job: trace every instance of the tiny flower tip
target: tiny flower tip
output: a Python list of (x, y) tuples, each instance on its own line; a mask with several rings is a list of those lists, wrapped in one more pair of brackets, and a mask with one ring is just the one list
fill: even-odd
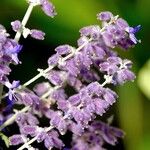
[(134, 27), (134, 33), (138, 32), (141, 28), (141, 25), (137, 25), (139, 26)]
[(20, 81), (13, 81), (12, 84), (12, 88), (16, 88), (20, 85)]

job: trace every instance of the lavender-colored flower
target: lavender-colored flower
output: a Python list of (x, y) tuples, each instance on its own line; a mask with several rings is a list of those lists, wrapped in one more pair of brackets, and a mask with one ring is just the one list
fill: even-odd
[(74, 134), (74, 135), (78, 135), (81, 136), (82, 135), (84, 131), (84, 127), (80, 124), (77, 124), (73, 122), (71, 122), (69, 128)]
[(47, 134), (45, 131), (40, 131), (37, 135), (37, 142), (40, 143), (41, 142), (46, 138)]
[(80, 72), (78, 66), (76, 65), (76, 61), (73, 59), (71, 59), (67, 61), (66, 62), (63, 66), (60, 66), (60, 68), (68, 72), (70, 74), (68, 75), (77, 76)]
[(81, 28), (79, 32), (80, 32), (81, 36), (90, 36), (92, 31), (92, 27), (94, 26), (89, 26)]
[(67, 73), (63, 71), (57, 71), (53, 70), (55, 71), (51, 71), (46, 74), (46, 78), (48, 78), (51, 83), (55, 85), (61, 85), (66, 81), (67, 77)]
[(59, 136), (57, 132), (55, 131), (51, 131), (49, 132), (48, 132), (45, 138), (44, 143), (45, 147), (48, 149), (50, 149), (54, 147), (60, 149), (64, 146), (63, 142), (59, 139)]
[(103, 12), (102, 12), (98, 14), (97, 15), (97, 19), (101, 20), (102, 21), (109, 21), (113, 16), (113, 14), (111, 12), (107, 11)]
[(84, 81), (85, 79), (85, 81), (90, 83), (91, 82), (95, 81), (99, 81), (100, 79), (99, 75), (93, 70), (88, 70), (88, 68), (85, 68), (83, 67), (80, 72), (80, 74), (83, 78)]
[(6, 79), (5, 80), (5, 75), (10, 75), (8, 74), (12, 71), (11, 70), (7, 65), (0, 64), (0, 82), (3, 83), (4, 83)]
[(13, 81), (11, 85), (11, 83), (7, 81), (7, 82), (4, 83), (7, 88), (8, 86), (9, 91), (8, 94), (9, 99), (12, 100), (16, 100), (15, 91), (15, 89), (19, 87), (20, 85), (20, 81)]
[(10, 144), (11, 145), (18, 145), (24, 143), (22, 136), (23, 135), (17, 134), (15, 135), (14, 135), (9, 138)]
[(53, 17), (57, 14), (55, 10), (55, 6), (50, 2), (47, 0), (41, 0), (41, 7), (44, 13), (48, 16)]
[(131, 27), (126, 27), (126, 31), (129, 33), (129, 37), (131, 41), (135, 44), (138, 44), (136, 43), (140, 41), (138, 40), (137, 40), (134, 34), (140, 30), (141, 29), (141, 25), (136, 26), (135, 28)]
[(77, 78), (72, 75), (68, 75), (67, 82), (68, 84), (74, 88), (75, 88), (75, 90), (79, 91), (80, 90), (82, 86), (82, 82)]
[(18, 20), (14, 20), (16, 21), (11, 22), (12, 29), (16, 32), (21, 29), (22, 26), (20, 21)]
[(115, 102), (118, 96), (117, 95), (115, 92), (108, 88), (105, 89), (105, 94), (103, 96), (104, 100), (106, 101), (111, 105)]
[(62, 45), (57, 47), (56, 49), (55, 47), (55, 51), (60, 55), (65, 55), (71, 53), (73, 48), (72, 46), (65, 44), (67, 45)]
[(102, 150), (105, 148), (103, 147), (105, 143), (112, 144), (110, 145), (115, 145), (117, 141), (118, 138), (122, 138), (124, 135), (123, 131), (120, 130), (120, 129), (109, 126), (109, 125), (102, 122), (94, 121), (89, 127), (81, 136), (79, 136), (75, 134), (73, 135), (72, 148), (74, 150), (78, 149), (79, 150)]
[(39, 40), (44, 40), (45, 33), (42, 31), (36, 29), (32, 29), (30, 32), (31, 37), (36, 39)]
[(129, 60), (122, 60), (121, 58), (117, 57), (109, 57), (108, 56), (107, 61), (100, 63), (100, 70), (104, 72), (107, 72), (108, 75), (112, 76), (112, 81), (110, 81), (114, 84), (122, 84), (126, 82), (127, 81), (133, 81), (135, 78), (134, 72), (130, 71), (131, 65), (132, 67), (132, 62)]
[(123, 30), (124, 30), (130, 26), (128, 24), (124, 19), (120, 18), (116, 20), (116, 23), (117, 27), (118, 27)]
[(67, 96), (64, 89), (63, 88), (59, 88), (61, 89), (55, 90), (53, 91), (50, 96), (51, 96), (51, 98), (57, 101), (65, 100), (67, 97)]
[(135, 74), (131, 71), (127, 69), (123, 69), (119, 71), (115, 74), (114, 74), (113, 78), (113, 82), (115, 83), (122, 84), (126, 82), (127, 81), (134, 81), (135, 77)]
[(53, 17), (58, 14), (56, 12), (55, 10), (55, 6), (50, 2), (48, 1), (50, 0), (26, 0), (29, 2), (27, 3), (31, 3), (35, 6), (38, 6), (39, 5), (43, 11), (47, 16)]
[(57, 112), (53, 112), (51, 118), (50, 124), (58, 129), (59, 131), (62, 135), (66, 133), (67, 129), (67, 124), (65, 120), (63, 119), (62, 115), (59, 111)]
[(90, 67), (91, 64), (92, 66), (92, 62), (90, 58), (87, 54), (83, 52), (84, 53), (79, 53), (74, 57), (74, 61), (76, 65), (76, 66), (88, 68), (87, 69), (91, 68)]
[(60, 56), (57, 54), (55, 54), (51, 56), (48, 60), (48, 65), (50, 66), (54, 66), (58, 64)]
[(24, 126), (22, 126), (20, 130), (21, 132), (21, 134), (26, 135), (28, 135), (35, 136), (37, 131), (37, 127), (36, 126), (26, 125)]
[(39, 122), (37, 118), (35, 118), (37, 117), (30, 113), (19, 113), (16, 118), (16, 123), (21, 127), (26, 126), (24, 125), (36, 126), (40, 123)]
[(40, 83), (36, 85), (35, 86), (33, 90), (38, 96), (42, 96), (43, 95), (47, 92), (48, 92), (48, 91), (51, 87), (49, 83), (47, 82), (44, 82)]
[[(135, 34), (139, 29), (139, 25), (135, 28), (129, 27), (128, 23), (124, 20), (115, 16), (110, 12), (102, 12), (97, 15), (98, 19), (103, 22), (102, 29), (100, 26), (96, 25), (85, 27), (80, 30), (81, 36), (78, 41), (79, 48), (76, 49), (67, 44), (59, 46), (54, 50), (57, 52), (48, 59), (48, 68), (35, 77), (35, 78), (42, 75), (51, 82), (49, 83), (40, 83), (33, 88), (34, 92), (26, 88), (19, 88), (19, 90), (15, 90), (16, 88), (21, 87), (17, 82), (10, 84), (6, 76), (10, 71), (8, 65), (11, 63), (16, 63), (20, 61), (17, 59), (17, 55), (20, 50), (18, 43), (8, 37), (4, 28), (0, 26), (0, 61), (2, 65), (0, 65), (0, 78), (10, 90), (11, 100), (14, 95), (17, 100), (16, 104), (21, 104), (31, 106), (27, 113), (17, 113), (16, 122), (20, 129), (21, 136), (25, 142), (27, 141), (26, 136), (35, 137), (30, 141), (44, 142), (44, 144), (47, 149), (56, 148), (60, 149), (64, 146), (63, 142), (59, 139), (59, 133), (63, 136), (69, 129), (73, 134), (73, 146), (72, 150), (92, 150), (103, 149), (104, 143), (115, 145), (118, 138), (123, 137), (123, 132), (116, 128), (110, 126), (101, 122), (93, 122), (97, 115), (102, 116), (111, 105), (115, 102), (118, 97), (116, 93), (109, 88), (104, 86), (111, 83), (116, 84), (122, 84), (130, 80), (134, 80), (135, 76), (130, 69), (132, 66), (132, 62), (126, 59), (122, 60), (117, 54), (117, 52), (112, 51), (113, 48), (120, 47), (124, 49), (128, 49), (138, 43)], [(52, 17), (56, 15), (54, 7), (48, 0), (28, 0), (28, 2), (33, 4), (34, 6), (39, 5), (47, 15)], [(37, 39), (43, 40), (45, 33), (35, 29), (31, 30), (27, 28), (23, 27), (23, 33), (27, 32), (26, 37), (29, 33), (33, 37)], [(38, 117), (47, 117), (50, 127), (46, 128), (39, 127), (39, 122)], [(16, 32), (19, 28), (19, 22), (13, 22), (12, 25)], [(70, 92), (67, 85), (74, 89)], [(98, 81), (104, 76), (104, 82)]]
[[(22, 46), (17, 43), (15, 42), (17, 41), (10, 39), (6, 39), (8, 40), (4, 43), (3, 48), (4, 53), (3, 54), (3, 59), (6, 61), (7, 61), (8, 65), (10, 63), (15, 63), (16, 64), (20, 63), (19, 59), (18, 58), (18, 53), (21, 51), (22, 47)], [(7, 57), (7, 59), (4, 59), (5, 58)]]

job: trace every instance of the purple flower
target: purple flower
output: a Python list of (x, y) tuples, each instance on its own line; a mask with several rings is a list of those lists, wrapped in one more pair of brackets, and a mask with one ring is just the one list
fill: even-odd
[(126, 82), (127, 81), (134, 81), (135, 77), (136, 78), (134, 73), (127, 69), (123, 69), (119, 71), (113, 76), (113, 79), (114, 83), (122, 84)]
[(9, 88), (8, 96), (11, 101), (14, 100), (16, 100), (15, 91), (15, 89), (19, 87), (20, 85), (20, 81), (13, 81), (11, 85), (11, 83), (7, 81), (6, 83), (5, 81), (5, 86)]
[(79, 91), (80, 90), (82, 86), (82, 82), (77, 78), (72, 75), (68, 75), (67, 82), (68, 84), (74, 88), (75, 88), (75, 90)]
[(105, 89), (105, 94), (103, 95), (104, 99), (105, 100), (111, 105), (115, 102), (118, 97), (116, 93), (108, 88)]
[(68, 71), (69, 75), (76, 76), (78, 75), (80, 71), (79, 70), (78, 66), (76, 65), (76, 61), (73, 59), (69, 59), (71, 60), (66, 61), (66, 63), (62, 66), (59, 67), (66, 71)]
[(37, 127), (35, 126), (26, 125), (22, 127), (21, 128), (21, 134), (28, 135), (35, 136), (37, 131)]
[(11, 70), (7, 65), (4, 65), (0, 64), (0, 82), (5, 82), (5, 77), (4, 79), (5, 75), (10, 75), (8, 74), (12, 71)]
[(101, 20), (102, 21), (109, 21), (113, 16), (113, 14), (111, 12), (107, 11), (103, 12), (102, 12), (98, 14), (97, 15), (97, 19)]
[(66, 80), (66, 73), (62, 71), (50, 71), (50, 72), (46, 74), (46, 76), (52, 84), (57, 85), (62, 85)]
[(70, 130), (75, 134), (73, 135), (77, 135), (81, 136), (84, 131), (84, 127), (80, 124), (77, 124), (73, 122), (71, 122), (70, 124), (70, 128), (69, 126)]
[(41, 142), (46, 138), (47, 134), (45, 131), (42, 131), (38, 133), (37, 138), (37, 142), (40, 143)]
[(118, 138), (122, 138), (124, 135), (123, 131), (120, 130), (120, 129), (109, 126), (109, 125), (99, 121), (94, 121), (84, 133), (80, 136), (76, 134), (73, 135), (72, 149), (74, 150), (78, 149), (79, 150), (86, 150), (90, 148), (90, 149), (95, 150), (103, 149), (105, 147), (103, 147), (105, 143), (112, 144), (110, 145), (115, 145), (118, 139)]
[(22, 26), (20, 21), (18, 20), (14, 20), (16, 21), (11, 22), (12, 29), (16, 32), (21, 29)]
[(45, 33), (42, 31), (36, 29), (32, 29), (30, 32), (31, 37), (36, 39), (39, 40), (44, 40)]
[(93, 26), (89, 26), (81, 28), (79, 32), (81, 33), (81, 36), (87, 36), (91, 35), (92, 29)]
[(67, 45), (62, 45), (57, 47), (56, 49), (55, 47), (55, 51), (60, 55), (65, 55), (71, 53), (73, 48), (72, 46), (65, 44)]
[(33, 90), (38, 96), (42, 96), (43, 95), (47, 92), (48, 92), (49, 88), (51, 88), (50, 84), (47, 82), (44, 82), (40, 83), (36, 85), (35, 86)]
[(59, 149), (63, 149), (61, 148), (65, 145), (63, 143), (59, 138), (59, 136), (57, 132), (55, 131), (51, 131), (49, 132), (48, 132), (45, 138), (44, 143), (45, 147), (48, 149), (50, 149), (54, 147)]
[(100, 68), (101, 71), (106, 72), (107, 72), (107, 74), (112, 76), (112, 80), (111, 83), (116, 84), (122, 84), (126, 82), (127, 81), (133, 81), (135, 78), (135, 76), (133, 72), (129, 70), (132, 66), (132, 62), (131, 61), (126, 59), (122, 60), (121, 58), (117, 57), (109, 57), (106, 59), (108, 60), (99, 64)]
[(54, 66), (58, 64), (60, 56), (57, 54), (55, 54), (51, 56), (48, 60), (48, 65), (50, 66)]
[(33, 6), (39, 5), (40, 5), (40, 6), (43, 11), (47, 16), (53, 17), (58, 14), (56, 13), (55, 9), (55, 6), (50, 2), (48, 1), (50, 0), (28, 0), (28, 3), (31, 3), (35, 5)]
[(18, 145), (24, 143), (22, 136), (23, 135), (17, 134), (15, 135), (14, 135), (9, 138), (10, 144), (11, 145)]
[(135, 34), (137, 32), (141, 29), (141, 25), (139, 25), (133, 28), (134, 27), (127, 27), (126, 30), (129, 34), (129, 37), (131, 41), (135, 44), (138, 44), (136, 43), (140, 41), (136, 39)]
[(53, 4), (47, 0), (41, 0), (41, 7), (44, 13), (48, 16), (53, 17), (57, 14), (55, 10), (55, 8)]
[(35, 118), (37, 117), (30, 113), (19, 113), (16, 118), (16, 120), (17, 124), (21, 127), (25, 125), (35, 126), (39, 124), (39, 122), (37, 118)]
[(8, 63), (13, 62), (17, 64), (21, 62), (18, 60), (18, 56), (17, 56), (20, 51), (21, 51), (22, 47), (22, 46), (17, 43), (15, 43), (17, 42), (11, 39), (8, 39), (3, 46), (4, 51), (4, 55), (7, 55), (5, 56), (10, 57), (9, 61), (11, 61)]
[[(21, 134), (10, 137), (12, 145), (16, 145), (29, 140), (25, 137), (34, 138), (29, 141), (30, 144), (36, 140), (39, 142), (44, 142), (46, 149), (56, 148), (58, 149), (62, 149), (64, 145), (60, 139), (59, 134), (64, 135), (68, 130), (73, 133), (72, 150), (91, 150), (104, 149), (104, 143), (115, 145), (119, 137), (123, 137), (124, 133), (120, 130), (102, 122), (93, 121), (98, 115), (102, 116), (113, 103), (115, 103), (118, 96), (112, 89), (104, 87), (107, 84), (122, 84), (127, 81), (131, 81), (135, 79), (134, 73), (130, 70), (132, 66), (132, 61), (125, 59), (121, 59), (113, 49), (119, 47), (127, 49), (138, 43), (135, 34), (140, 29), (140, 25), (134, 28), (130, 27), (126, 21), (113, 15), (111, 12), (106, 11), (98, 14), (97, 18), (102, 21), (102, 28), (97, 25), (88, 26), (81, 29), (80, 32), (81, 36), (78, 41), (78, 47), (77, 49), (67, 44), (58, 46), (55, 50), (56, 54), (52, 55), (48, 60), (48, 68), (32, 79), (29, 82), (41, 76), (41, 74), (50, 81), (37, 84), (33, 89), (33, 91), (25, 87), (21, 87), (18, 81), (15, 81), (11, 84), (6, 76), (11, 71), (8, 64), (12, 63), (17, 64), (19, 61), (17, 56), (22, 47), (15, 41), (9, 38), (4, 27), (0, 25), (0, 82), (6, 85), (9, 89), (8, 95), (11, 100), (16, 99), (16, 104), (28, 106), (28, 112), (21, 113), (17, 113), (16, 122), (18, 124)], [(33, 30), (23, 27), (21, 28), (21, 24), (18, 20), (11, 23), (14, 31), (22, 30), (24, 36), (31, 35), (34, 39), (44, 40), (45, 33), (39, 30), (33, 29)], [(56, 13), (53, 4), (47, 0), (27, 0), (34, 6), (39, 5), (47, 16), (55, 17)], [(39, 121), (42, 117), (47, 118), (50, 126), (45, 128)], [(42, 125), (43, 127), (39, 127), (38, 125)]]
[(130, 26), (128, 24), (124, 19), (120, 18), (116, 20), (116, 24), (120, 29), (124, 30), (128, 27)]

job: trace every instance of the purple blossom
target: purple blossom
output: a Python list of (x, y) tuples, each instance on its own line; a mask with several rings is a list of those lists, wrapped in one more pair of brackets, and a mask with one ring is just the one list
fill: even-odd
[(16, 21), (11, 22), (12, 29), (16, 32), (21, 29), (22, 26), (20, 21), (18, 20), (14, 20)]
[(41, 0), (41, 7), (44, 13), (48, 16), (53, 17), (57, 14), (55, 10), (55, 6), (50, 2), (47, 0)]
[(115, 145), (118, 139), (118, 138), (122, 138), (124, 135), (123, 131), (117, 128), (112, 127), (107, 124), (104, 123), (99, 121), (100, 122), (96, 121), (91, 124), (91, 125), (81, 136), (74, 134), (73, 136), (72, 149), (74, 150), (78, 149), (79, 150), (86, 150), (93, 149), (91, 150), (103, 149), (104, 144), (107, 143), (111, 145)]
[(134, 27), (126, 27), (126, 31), (129, 33), (129, 37), (131, 41), (135, 44), (138, 44), (136, 43), (140, 41), (136, 39), (135, 34), (137, 32), (141, 29), (141, 25), (139, 25), (133, 28)]
[[(22, 88), (17, 80), (11, 84), (7, 78), (10, 72), (9, 63), (19, 64), (19, 61), (17, 56), (21, 49), (23, 47), (14, 40), (9, 38), (4, 27), (0, 25), (0, 80), (9, 90), (8, 94), (10, 99), (18, 100), (14, 104), (29, 106), (28, 112), (22, 112), (18, 113), (15, 120), (19, 127), (20, 134), (11, 136), (10, 139), (12, 145), (17, 145), (28, 141), (27, 137), (33, 137), (32, 143), (35, 139), (38, 142), (43, 142), (47, 150), (56, 147), (54, 148), (62, 149), (64, 145), (58, 134), (64, 135), (69, 129), (73, 134), (72, 150), (91, 150), (104, 149), (104, 144), (107, 143), (114, 146), (119, 138), (123, 137), (124, 133), (118, 129), (101, 122), (94, 121), (97, 115), (102, 116), (113, 103), (115, 103), (118, 97), (116, 93), (105, 85), (110, 83), (117, 84), (122, 84), (127, 81), (131, 81), (135, 79), (135, 74), (131, 71), (132, 63), (130, 60), (119, 58), (117, 52), (112, 51), (114, 48), (119, 47), (127, 49), (137, 44), (137, 40), (134, 34), (140, 29), (140, 25), (134, 28), (130, 27), (126, 21), (121, 18), (118, 18), (108, 11), (97, 14), (97, 18), (103, 22), (102, 27), (95, 25), (84, 27), (80, 30), (81, 37), (78, 40), (78, 44), (79, 48), (76, 49), (67, 44), (61, 45), (55, 48), (56, 54), (52, 55), (48, 60), (48, 69), (44, 70), (42, 75), (49, 81), (37, 84), (33, 89), (33, 91), (24, 86)], [(14, 31), (22, 30), (24, 36), (30, 35), (35, 39), (44, 40), (45, 33), (39, 30), (33, 29), (31, 30), (22, 26), (21, 30), (21, 24), (18, 20), (11, 23), (12, 27)], [(46, 15), (53, 17), (56, 15), (55, 8), (52, 3), (47, 0), (28, 0), (28, 2), (33, 4), (34, 6), (39, 5)], [(45, 117), (48, 123), (48, 128), (40, 124), (40, 118)], [(41, 73), (32, 79), (33, 80), (42, 74)], [(4, 119), (2, 115), (0, 119)]]
[(20, 85), (20, 81), (13, 81), (11, 85), (11, 83), (7, 81), (6, 83), (5, 81), (5, 86), (8, 87), (9, 91), (8, 94), (9, 100), (10, 100), (13, 101), (11, 100), (16, 100), (15, 91), (15, 89), (19, 87)]
[(93, 26), (89, 26), (81, 28), (79, 32), (80, 32), (82, 36), (87, 36), (91, 35), (92, 29)]
[(129, 27), (128, 23), (124, 20), (124, 19), (120, 18), (116, 20), (116, 24), (119, 28), (124, 30), (125, 29)]
[(35, 93), (39, 96), (41, 96), (45, 94), (47, 91), (48, 93), (49, 88), (51, 88), (50, 84), (47, 82), (42, 82), (44, 83), (40, 83), (36, 85), (35, 85), (34, 89), (33, 89)]
[(36, 39), (39, 40), (44, 40), (45, 33), (42, 31), (36, 29), (32, 29), (30, 32), (31, 37)]
[(102, 12), (98, 14), (97, 15), (97, 19), (101, 20), (102, 21), (109, 21), (113, 16), (113, 14), (111, 12), (107, 11), (103, 12)]
[(134, 72), (130, 71), (131, 65), (132, 67), (132, 62), (129, 60), (122, 60), (121, 58), (117, 57), (110, 57), (106, 59), (108, 60), (107, 61), (100, 63), (100, 70), (104, 72), (107, 72), (107, 74), (112, 76), (112, 83), (115, 84), (122, 84), (126, 82), (127, 81), (133, 81), (135, 78)]
[(14, 135), (9, 138), (10, 144), (11, 145), (18, 145), (24, 143), (22, 136), (19, 134), (15, 134), (17, 135)]
[(55, 9), (55, 6), (50, 2), (48, 1), (50, 0), (28, 0), (28, 3), (31, 3), (35, 5), (33, 6), (39, 5), (40, 5), (40, 6), (43, 11), (47, 16), (53, 17), (58, 14), (56, 13)]
[(22, 127), (21, 130), (21, 134), (28, 135), (35, 136), (37, 131), (36, 132), (37, 128), (38, 127), (34, 126), (26, 125)]
[(54, 66), (58, 64), (60, 56), (57, 54), (55, 54), (51, 56), (48, 60), (48, 65), (50, 66)]
[(59, 55), (64, 55), (68, 54), (72, 52), (73, 47), (69, 45), (60, 45), (62, 46), (58, 46), (55, 50)]
[(7, 65), (4, 65), (0, 64), (0, 80), (1, 84), (3, 82), (5, 82), (5, 75), (10, 75), (8, 74), (12, 71), (11, 70)]
[(50, 149), (54, 147), (60, 149), (64, 146), (63, 142), (58, 138), (59, 136), (57, 132), (55, 131), (52, 131), (48, 132), (44, 140), (44, 144), (47, 149)]
[(37, 118), (35, 118), (37, 117), (30, 113), (19, 113), (16, 118), (16, 123), (21, 127), (22, 127), (26, 125), (35, 126), (39, 124), (39, 122)]
[(64, 81), (65, 83), (66, 79), (66, 73), (62, 71), (49, 71), (51, 72), (47, 73), (46, 77), (49, 79), (52, 84), (57, 85), (62, 85)]

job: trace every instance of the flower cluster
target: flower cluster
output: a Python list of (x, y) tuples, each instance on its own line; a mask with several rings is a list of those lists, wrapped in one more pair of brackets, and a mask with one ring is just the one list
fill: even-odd
[[(12, 85), (8, 80), (3, 83), (9, 90), (7, 95), (10, 100), (14, 101), (15, 105), (24, 105), (25, 107), (21, 110), (15, 111), (14, 115), (3, 124), (0, 128), (1, 129), (15, 121), (19, 127), (20, 133), (10, 136), (10, 145), (23, 145), (17, 150), (21, 150), (26, 148), (31, 150), (36, 149), (30, 145), (35, 141), (38, 143), (43, 142), (47, 149), (56, 148), (61, 149), (65, 146), (59, 136), (65, 134), (70, 130), (73, 134), (73, 142), (72, 150), (86, 150), (90, 149), (97, 150), (102, 149), (105, 142), (113, 145), (117, 142), (117, 138), (123, 137), (123, 132), (120, 130), (103, 123), (94, 121), (98, 115), (102, 116), (111, 105), (115, 102), (118, 97), (114, 91), (106, 86), (108, 84), (123, 84), (128, 81), (133, 81), (135, 77), (134, 73), (130, 70), (132, 66), (132, 62), (129, 60), (120, 58), (117, 53), (112, 49), (119, 47), (126, 50), (132, 47), (140, 41), (135, 38), (135, 33), (139, 30), (140, 26), (134, 28), (129, 26), (127, 22), (121, 18), (115, 16), (110, 12), (102, 12), (97, 15), (98, 20), (102, 21), (102, 26), (95, 25), (84, 27), (80, 30), (80, 37), (77, 42), (78, 48), (73, 47), (67, 44), (59, 46), (54, 50), (57, 52), (48, 59), (48, 68), (44, 70), (38, 68), (39, 74), (21, 86), (19, 81), (13, 81)], [(12, 27), (15, 32), (23, 34), (24, 38), (30, 35), (34, 38), (42, 40), (44, 39), (44, 32), (35, 29), (30, 30), (24, 26), (21, 22), (17, 20), (11, 23)], [(29, 4), (34, 6), (39, 5), (46, 14), (52, 17), (56, 14), (54, 10), (54, 6), (47, 0), (28, 0)], [(50, 82), (43, 82), (36, 85), (32, 90), (26, 87), (42, 76)], [(40, 118), (45, 118), (47, 122), (47, 127), (43, 126), (40, 121)], [(0, 67), (3, 76), (8, 73), (4, 73), (6, 69)], [(19, 52), (20, 48), (18, 44), (14, 51)], [(3, 31), (3, 35), (6, 39), (7, 34)], [(70, 93), (70, 88), (74, 91)], [(12, 51), (13, 47), (9, 52), (10, 53)], [(12, 59), (15, 57), (12, 55)], [(1, 77), (0, 81), (3, 81)]]
[(20, 62), (18, 58), (18, 54), (22, 48), (23, 47), (14, 40), (10, 38), (9, 39), (9, 35), (6, 30), (4, 26), (0, 25), (0, 83), (3, 84), (4, 84), (4, 82), (8, 80), (7, 76), (10, 74), (11, 70), (9, 66), (11, 64), (19, 64)]
[(72, 146), (72, 150), (105, 150), (104, 144), (107, 143), (111, 145), (115, 145), (117, 141), (117, 138), (123, 138), (124, 136), (124, 132), (121, 130), (117, 128), (111, 126), (105, 123), (98, 121), (96, 121), (92, 123), (85, 133), (81, 134), (83, 135), (81, 136), (74, 135), (73, 137)]

